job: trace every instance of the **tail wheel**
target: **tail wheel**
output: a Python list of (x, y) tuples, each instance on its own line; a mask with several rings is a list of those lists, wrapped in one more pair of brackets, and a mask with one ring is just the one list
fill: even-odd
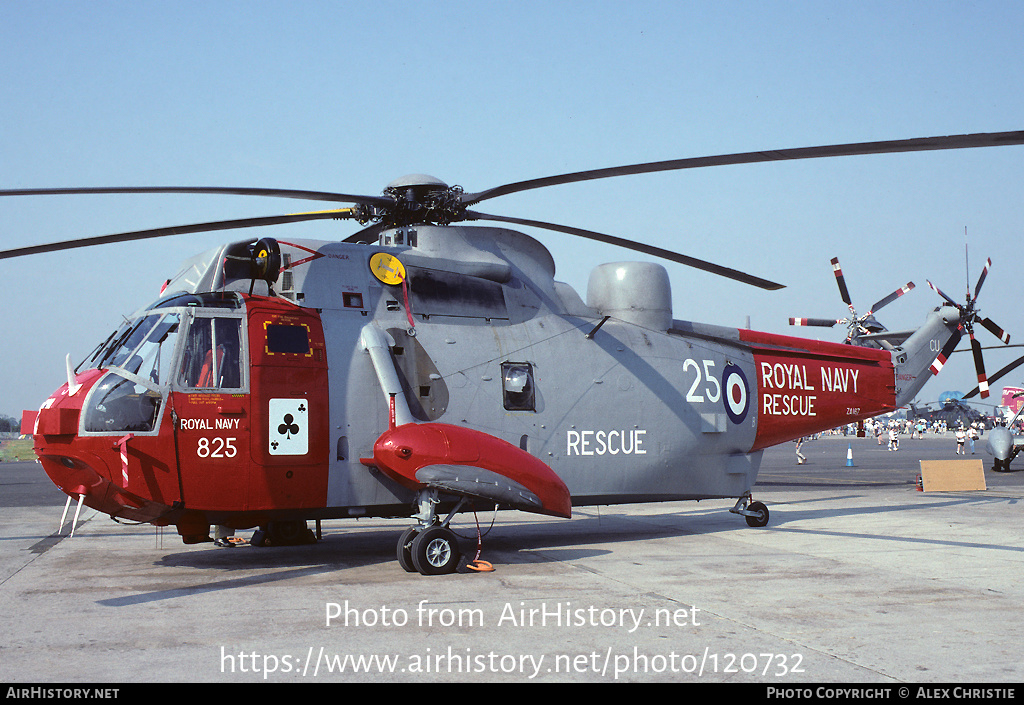
[(746, 524), (751, 527), (762, 527), (768, 524), (769, 518), (769, 512), (767, 507), (761, 502), (756, 501), (748, 504), (747, 511), (754, 513), (751, 515), (745, 515)]
[(457, 539), (454, 533), (445, 527), (435, 526), (422, 531), (413, 539), (410, 550), (413, 565), (417, 571), (424, 575), (437, 575), (455, 572), (461, 555)]

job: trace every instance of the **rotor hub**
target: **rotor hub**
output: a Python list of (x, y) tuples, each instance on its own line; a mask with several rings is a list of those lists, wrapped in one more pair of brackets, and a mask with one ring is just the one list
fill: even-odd
[(444, 225), (462, 220), (465, 209), (461, 202), (462, 188), (458, 186), (450, 186), (438, 178), (423, 174), (411, 174), (392, 180), (384, 190), (384, 194), (394, 199), (394, 207), (387, 212), (380, 215), (380, 220), (388, 227), (394, 227), (420, 223)]
[(447, 184), (436, 177), (424, 174), (410, 174), (396, 179), (390, 182), (385, 188), (384, 193), (392, 193), (410, 188), (422, 188), (438, 190), (445, 190), (449, 188)]

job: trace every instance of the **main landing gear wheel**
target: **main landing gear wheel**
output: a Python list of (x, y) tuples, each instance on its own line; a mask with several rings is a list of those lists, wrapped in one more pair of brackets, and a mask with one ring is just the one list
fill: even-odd
[(746, 509), (753, 514), (744, 514), (746, 522), (750, 527), (762, 527), (767, 525), (769, 520), (769, 512), (767, 506), (760, 502), (756, 501), (749, 504)]
[(407, 529), (401, 534), (397, 547), (397, 559), (402, 568), (408, 572), (418, 572), (423, 575), (438, 575), (456, 572), (461, 556), (457, 536), (448, 527), (448, 523), (464, 504), (465, 499), (460, 500), (446, 520), (440, 522), (435, 509), (440, 502), (438, 490), (428, 488), (420, 491), (416, 500), (419, 511), (414, 517), (419, 521), (418, 525)]
[(424, 575), (439, 575), (455, 572), (461, 555), (456, 535), (449, 529), (443, 526), (432, 526), (417, 534), (411, 543), (410, 550), (412, 564), (417, 571)]
[(397, 558), (400, 565), (406, 572), (417, 572), (417, 568), (413, 565), (411, 548), (414, 540), (421, 530), (417, 527), (410, 527), (403, 532), (399, 539), (397, 547)]

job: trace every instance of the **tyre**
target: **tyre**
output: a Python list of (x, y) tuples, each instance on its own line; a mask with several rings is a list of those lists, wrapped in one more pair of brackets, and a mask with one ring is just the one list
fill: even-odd
[(410, 527), (404, 531), (400, 536), (397, 547), (397, 558), (400, 565), (406, 572), (416, 572), (417, 568), (413, 565), (411, 548), (413, 541), (419, 532), (419, 527)]
[(412, 563), (416, 570), (424, 575), (437, 575), (451, 573), (455, 571), (459, 562), (460, 554), (457, 538), (454, 533), (445, 527), (435, 526), (427, 529), (418, 534), (412, 542), (411, 549)]
[(769, 512), (767, 507), (761, 502), (752, 502), (747, 508), (748, 511), (755, 512), (755, 516), (745, 516), (746, 522), (750, 527), (762, 527), (768, 524), (769, 518)]

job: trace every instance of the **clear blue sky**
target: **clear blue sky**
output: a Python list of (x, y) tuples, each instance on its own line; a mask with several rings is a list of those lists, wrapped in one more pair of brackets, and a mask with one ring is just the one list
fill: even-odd
[[(378, 194), (387, 182), (406, 173), (425, 172), (470, 190), (561, 172), (680, 157), (871, 140), (1024, 129), (1024, 5), (1018, 2), (435, 2), (52, 2), (6, 3), (0, 31), (0, 188), (130, 185), (212, 185), (302, 188)], [(1022, 257), (1024, 147), (729, 167), (614, 179), (537, 191), (488, 202), (486, 211), (574, 225), (656, 244), (785, 283), (783, 292), (766, 292), (669, 263), (676, 318), (758, 329), (839, 340), (839, 330), (790, 329), (789, 316), (840, 317), (845, 313), (828, 262), (840, 257), (855, 304), (862, 310), (909, 279), (919, 286), (879, 316), (890, 329), (917, 326), (939, 299), (924, 283), (929, 278), (958, 300), (966, 296), (965, 227), (973, 286), (986, 256), (995, 260), (979, 305), (1024, 343)], [(180, 261), (223, 240), (216, 232), (0, 261), (5, 303), (0, 341), (0, 414), (36, 408), (64, 380), (63, 356), (79, 360), (130, 312), (150, 301)], [(97, 197), (0, 199), (0, 246), (13, 247), (125, 230), (303, 210), (302, 204), (241, 197)], [(588, 272), (599, 262), (636, 258), (626, 251), (535, 230), (557, 259), (558, 277), (584, 294)], [(970, 354), (961, 354), (922, 391), (922, 401), (976, 384)], [(331, 222), (288, 226), (269, 235), (342, 239), (354, 227)], [(990, 373), (1021, 354), (1012, 349), (986, 351)], [(1024, 381), (1024, 367), (995, 386)]]

